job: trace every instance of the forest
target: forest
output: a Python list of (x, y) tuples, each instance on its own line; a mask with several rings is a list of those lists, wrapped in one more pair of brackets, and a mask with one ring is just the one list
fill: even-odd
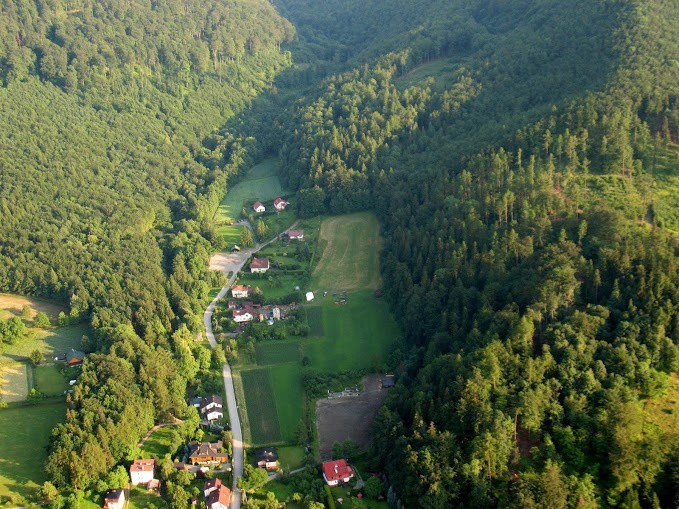
[(80, 491), (97, 485), (154, 421), (186, 415), (185, 389), (200, 368), (193, 342), (209, 290), (221, 282), (207, 271), (208, 256), (219, 244), (211, 219), (226, 190), (252, 162), (277, 151), (299, 217), (373, 209), (382, 223), (384, 294), (407, 339), (391, 356), (398, 383), (378, 417), (370, 456), (389, 484), (392, 504), (408, 507), (672, 507), (679, 504), (679, 433), (674, 420), (657, 422), (648, 409), (679, 381), (679, 163), (679, 7), (671, 0), (528, 1), (276, 0), (108, 2), (7, 0), (0, 5), (0, 290), (63, 300), (69, 304), (69, 322), (90, 322), (95, 332), (79, 386), (69, 398), (68, 418), (53, 433), (47, 470), (55, 485)]

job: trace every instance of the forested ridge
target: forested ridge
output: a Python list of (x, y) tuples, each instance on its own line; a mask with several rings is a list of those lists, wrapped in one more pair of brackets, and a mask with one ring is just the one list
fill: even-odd
[[(373, 208), (382, 220), (386, 242), (382, 260), (386, 296), (407, 337), (394, 359), (400, 382), (375, 423), (375, 469), (385, 469), (394, 497), (406, 507), (674, 507), (679, 501), (677, 424), (659, 425), (647, 414), (645, 402), (661, 397), (679, 369), (679, 285), (676, 201), (678, 114), (676, 5), (671, 2), (444, 2), (413, 6), (409, 19), (416, 25), (423, 12), (456, 14), (454, 26), (442, 27), (452, 17), (431, 19), (417, 34), (389, 38), (389, 20), (374, 30), (389, 43), (362, 46), (342, 64), (346, 70), (332, 76), (295, 106), (283, 132), (281, 153), (289, 186), (299, 188), (297, 203), (302, 215)], [(283, 2), (291, 19), (301, 18), (300, 35), (318, 41), (343, 34), (350, 40), (384, 3), (346, 6), (329, 1), (322, 10), (303, 11), (304, 1)], [(440, 69), (416, 81), (409, 77), (429, 63)]]
[(61, 322), (90, 322), (95, 333), (83, 342), (89, 355), (69, 404), (66, 421), (54, 430), (47, 470), (56, 487), (74, 490), (75, 504), (83, 489), (96, 488), (112, 467), (127, 456), (154, 421), (186, 415), (186, 386), (200, 367), (193, 340), (202, 330), (201, 314), (210, 287), (219, 281), (206, 270), (215, 239), (210, 220), (226, 188), (227, 179), (251, 165), (244, 140), (226, 139), (216, 130), (248, 105), (291, 60), (279, 46), (293, 36), (294, 28), (265, 1), (239, 0), (231, 2), (113, 2), (54, 2), (4, 1), (0, 6), (0, 217), (0, 290), (47, 297), (68, 303), (70, 311)]

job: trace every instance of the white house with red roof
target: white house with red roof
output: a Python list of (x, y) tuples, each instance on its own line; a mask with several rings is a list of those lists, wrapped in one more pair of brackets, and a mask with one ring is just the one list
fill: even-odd
[(260, 202), (258, 201), (253, 204), (253, 210), (258, 213), (262, 213), (266, 210), (264, 205)]
[(220, 485), (217, 489), (211, 492), (206, 498), (206, 504), (208, 509), (229, 509), (231, 498), (231, 490), (226, 486)]
[(249, 296), (249, 292), (251, 288), (249, 286), (241, 285), (234, 285), (231, 289), (232, 297), (235, 298), (246, 298)]
[(270, 263), (269, 258), (258, 258), (254, 257), (250, 265), (251, 273), (264, 273), (268, 271), (270, 267)]
[(234, 309), (232, 313), (233, 313), (233, 320), (237, 323), (243, 323), (253, 321), (254, 316), (251, 312), (245, 309), (237, 310), (239, 309)]
[(155, 459), (135, 459), (133, 463), (130, 467), (130, 473), (131, 483), (134, 485), (147, 485), (154, 477)]
[(288, 238), (291, 240), (303, 240), (304, 236), (304, 230), (289, 230), (288, 233)]
[(336, 486), (341, 483), (349, 482), (354, 476), (353, 470), (343, 458), (339, 460), (330, 461), (322, 463), (323, 477), (326, 483), (330, 486)]
[(279, 197), (274, 200), (274, 208), (279, 212), (284, 210), (285, 208), (289, 203), (283, 199)]
[(124, 509), (126, 500), (125, 498), (125, 494), (123, 489), (116, 489), (110, 491), (105, 495), (103, 507), (105, 509)]
[(204, 495), (206, 498), (213, 492), (219, 489), (222, 485), (222, 480), (218, 478), (214, 478), (209, 480), (204, 483)]

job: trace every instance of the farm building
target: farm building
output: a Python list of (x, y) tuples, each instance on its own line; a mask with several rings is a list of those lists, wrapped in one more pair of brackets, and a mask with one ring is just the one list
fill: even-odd
[(250, 267), (252, 273), (264, 273), (269, 270), (270, 266), (269, 258), (253, 258)]
[(249, 286), (241, 285), (236, 285), (231, 288), (232, 297), (235, 298), (246, 298), (249, 296), (250, 288)]
[(130, 473), (131, 483), (134, 485), (147, 485), (154, 477), (155, 459), (136, 459), (130, 467)]
[(189, 460), (191, 464), (198, 465), (204, 465), (226, 463), (228, 459), (227, 454), (219, 452), (223, 445), (221, 441), (214, 442), (216, 443), (202, 442), (191, 442), (189, 445), (190, 450), (189, 455)]
[(323, 472), (323, 477), (326, 483), (330, 486), (336, 486), (341, 483), (349, 482), (354, 475), (352, 468), (347, 463), (344, 459), (325, 462), (322, 464)]
[(304, 236), (304, 230), (289, 230), (288, 233), (288, 238), (291, 240), (303, 240)]
[(274, 208), (279, 212), (284, 210), (285, 208), (289, 203), (281, 198), (279, 197), (274, 200)]
[(260, 202), (255, 202), (253, 205), (253, 210), (258, 213), (262, 213), (266, 210), (264, 205)]
[(260, 449), (255, 452), (255, 458), (257, 462), (257, 466), (260, 468), (263, 468), (267, 470), (273, 470), (277, 469), (278, 465), (278, 456), (277, 449), (273, 448), (269, 448), (267, 449)]
[(86, 356), (86, 354), (80, 351), (72, 349), (66, 354), (66, 361), (67, 365), (72, 366), (76, 366), (82, 364)]
[(108, 492), (105, 497), (103, 507), (105, 509), (124, 509), (126, 500), (125, 497), (124, 490), (120, 489), (116, 489)]

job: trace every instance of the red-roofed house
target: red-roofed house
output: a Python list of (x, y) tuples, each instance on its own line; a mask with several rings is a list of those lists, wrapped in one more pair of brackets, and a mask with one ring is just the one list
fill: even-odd
[(283, 211), (285, 208), (289, 203), (281, 198), (279, 197), (274, 200), (274, 206), (277, 211)]
[(254, 317), (252, 313), (245, 309), (239, 310), (234, 309), (232, 313), (233, 313), (233, 320), (237, 323), (243, 323), (252, 321)]
[(214, 478), (209, 480), (204, 483), (204, 495), (206, 498), (213, 492), (219, 489), (222, 485), (222, 481), (218, 478)]
[(130, 473), (131, 483), (134, 485), (147, 485), (154, 477), (154, 473), (155, 459), (136, 459), (130, 467)]
[(231, 288), (232, 297), (235, 298), (247, 298), (249, 295), (250, 288), (249, 286), (241, 285), (236, 285)]
[(290, 240), (302, 240), (304, 237), (304, 230), (289, 230), (288, 232), (288, 236)]
[(266, 210), (264, 205), (260, 202), (255, 202), (253, 205), (253, 210), (258, 213), (262, 213)]
[(207, 496), (206, 503), (208, 509), (229, 509), (229, 506), (231, 498), (231, 491), (227, 486), (221, 485), (217, 489), (213, 491)]
[(322, 466), (323, 468), (323, 475), (324, 479), (329, 486), (335, 486), (339, 484), (348, 482), (354, 475), (353, 471), (343, 458), (339, 460), (324, 462)]
[(250, 267), (252, 273), (266, 273), (270, 266), (269, 258), (253, 258)]
[(103, 509), (124, 509), (125, 503), (125, 495), (123, 489), (116, 489), (107, 493), (105, 497), (104, 502)]

